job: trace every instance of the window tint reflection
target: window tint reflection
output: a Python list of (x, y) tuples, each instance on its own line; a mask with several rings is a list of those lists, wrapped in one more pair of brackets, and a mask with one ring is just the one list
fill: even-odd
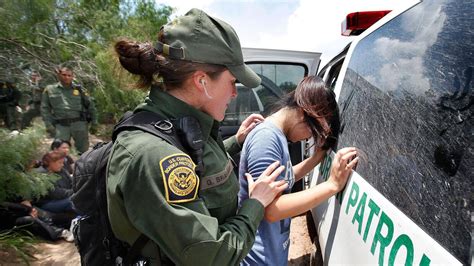
[(261, 77), (262, 81), (261, 85), (253, 89), (249, 89), (241, 85), (237, 85), (237, 97), (229, 104), (224, 121), (220, 124), (223, 126), (238, 126), (249, 115), (253, 113), (258, 113), (266, 116), (271, 112), (274, 104), (285, 94), (295, 89), (299, 81), (303, 79), (307, 70), (305, 66), (288, 64), (249, 64), (250, 67)]

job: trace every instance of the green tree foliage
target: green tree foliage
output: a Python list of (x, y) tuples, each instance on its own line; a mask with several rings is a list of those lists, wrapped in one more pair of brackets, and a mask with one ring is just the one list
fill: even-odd
[(30, 71), (39, 70), (42, 75), (44, 84), (56, 82), (55, 70), (59, 65), (64, 64), (74, 69), (77, 82), (90, 91), (95, 98), (99, 113), (99, 118), (102, 122), (107, 121), (112, 122), (124, 112), (133, 108), (146, 97), (144, 92), (137, 90), (127, 90), (134, 82), (134, 78), (120, 71), (113, 49), (114, 42), (122, 37), (142, 41), (155, 41), (158, 31), (162, 25), (166, 23), (173, 10), (169, 7), (157, 4), (151, 0), (18, 0), (14, 1), (0, 1), (0, 51), (0, 79), (6, 76), (15, 76), (20, 86), (27, 84), (27, 78)]
[(34, 199), (46, 194), (51, 187), (52, 189), (54, 182), (60, 177), (57, 175), (48, 175), (37, 173), (30, 170), (33, 160), (41, 157), (40, 149), (42, 139), (45, 134), (45, 128), (39, 125), (35, 125), (22, 133), (18, 135), (11, 135), (11, 133), (5, 130), (0, 130), (0, 165), (0, 202), (17, 198), (28, 199)]

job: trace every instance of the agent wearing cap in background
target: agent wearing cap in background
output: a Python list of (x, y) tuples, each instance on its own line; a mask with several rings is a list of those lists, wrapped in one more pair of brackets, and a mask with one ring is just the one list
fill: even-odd
[(250, 198), (244, 201), (241, 208), (237, 208), (238, 183), (229, 154), (238, 153), (248, 132), (264, 118), (260, 115), (251, 115), (244, 121), (235, 136), (223, 141), (218, 132), (219, 122), (223, 120), (228, 104), (237, 94), (235, 84), (237, 80), (248, 87), (256, 87), (261, 79), (244, 63), (239, 40), (235, 31), (230, 25), (197, 9), (192, 9), (185, 15), (174, 20), (161, 28), (156, 46), (127, 40), (117, 42), (115, 48), (122, 66), (128, 71), (141, 77), (138, 86), (150, 88), (149, 95), (143, 104), (138, 106), (134, 112), (145, 110), (157, 113), (173, 121), (188, 117), (195, 119), (203, 141), (202, 162), (195, 162), (195, 156), (186, 153), (157, 137), (139, 130), (121, 132), (114, 143), (108, 166), (107, 189), (108, 209), (111, 226), (116, 236), (132, 245), (142, 233), (150, 239), (141, 252), (151, 264), (174, 265), (236, 265), (244, 258), (253, 244), (257, 228), (263, 217), (264, 209), (287, 185), (284, 181), (274, 182), (284, 167), (274, 162), (255, 183), (249, 178)]
[(5, 126), (11, 130), (19, 130), (21, 123), (21, 109), (19, 103), (21, 97), (21, 93), (16, 86), (15, 78), (7, 78), (6, 80), (0, 83), (0, 118), (4, 120)]
[(66, 67), (62, 67), (57, 71), (59, 81), (58, 83), (46, 86), (43, 92), (41, 102), (41, 114), (47, 130), (53, 137), (64, 140), (70, 141), (71, 137), (74, 139), (74, 144), (78, 152), (83, 153), (89, 149), (88, 123), (91, 123), (91, 131), (94, 131), (97, 126), (97, 114), (94, 103), (87, 92), (79, 85), (73, 83), (74, 75), (72, 69)]

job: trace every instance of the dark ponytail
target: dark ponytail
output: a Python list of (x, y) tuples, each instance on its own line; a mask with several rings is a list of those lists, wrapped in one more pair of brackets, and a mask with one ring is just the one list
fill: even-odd
[(156, 61), (156, 55), (153, 46), (149, 43), (139, 43), (134, 41), (126, 40), (119, 40), (115, 45), (115, 51), (117, 52), (121, 65), (129, 72), (136, 75), (140, 75), (140, 79), (138, 83), (138, 87), (148, 87), (152, 82), (154, 73), (158, 70), (157, 68), (158, 64)]
[[(164, 83), (167, 90), (181, 87), (186, 79), (187, 79), (196, 71), (200, 70), (209, 75), (211, 79), (217, 78), (222, 72), (226, 70), (226, 66), (191, 62), (192, 61), (177, 60), (169, 59), (155, 49), (152, 44), (148, 42), (142, 43), (125, 39), (118, 41), (115, 45), (115, 50), (119, 58), (121, 65), (130, 73), (140, 76), (137, 87), (142, 88), (147, 88), (154, 83), (159, 82)], [(160, 41), (164, 41), (160, 30)]]

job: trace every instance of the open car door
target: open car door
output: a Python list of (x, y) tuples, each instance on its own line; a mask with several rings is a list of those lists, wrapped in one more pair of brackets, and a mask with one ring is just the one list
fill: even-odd
[[(246, 64), (254, 70), (262, 79), (261, 85), (252, 89), (247, 88), (241, 84), (237, 84), (237, 97), (230, 103), (220, 127), (223, 139), (235, 135), (242, 121), (253, 113), (258, 113), (263, 115), (264, 117), (270, 114), (274, 105), (283, 95), (294, 90), (299, 82), (306, 76), (311, 75), (316, 75), (320, 60), (321, 53), (265, 49), (243, 48), (243, 53)], [(289, 145), (292, 162), (294, 164), (301, 162), (303, 158), (303, 148), (306, 143), (300, 142)], [(233, 158), (237, 165), (240, 158)]]

